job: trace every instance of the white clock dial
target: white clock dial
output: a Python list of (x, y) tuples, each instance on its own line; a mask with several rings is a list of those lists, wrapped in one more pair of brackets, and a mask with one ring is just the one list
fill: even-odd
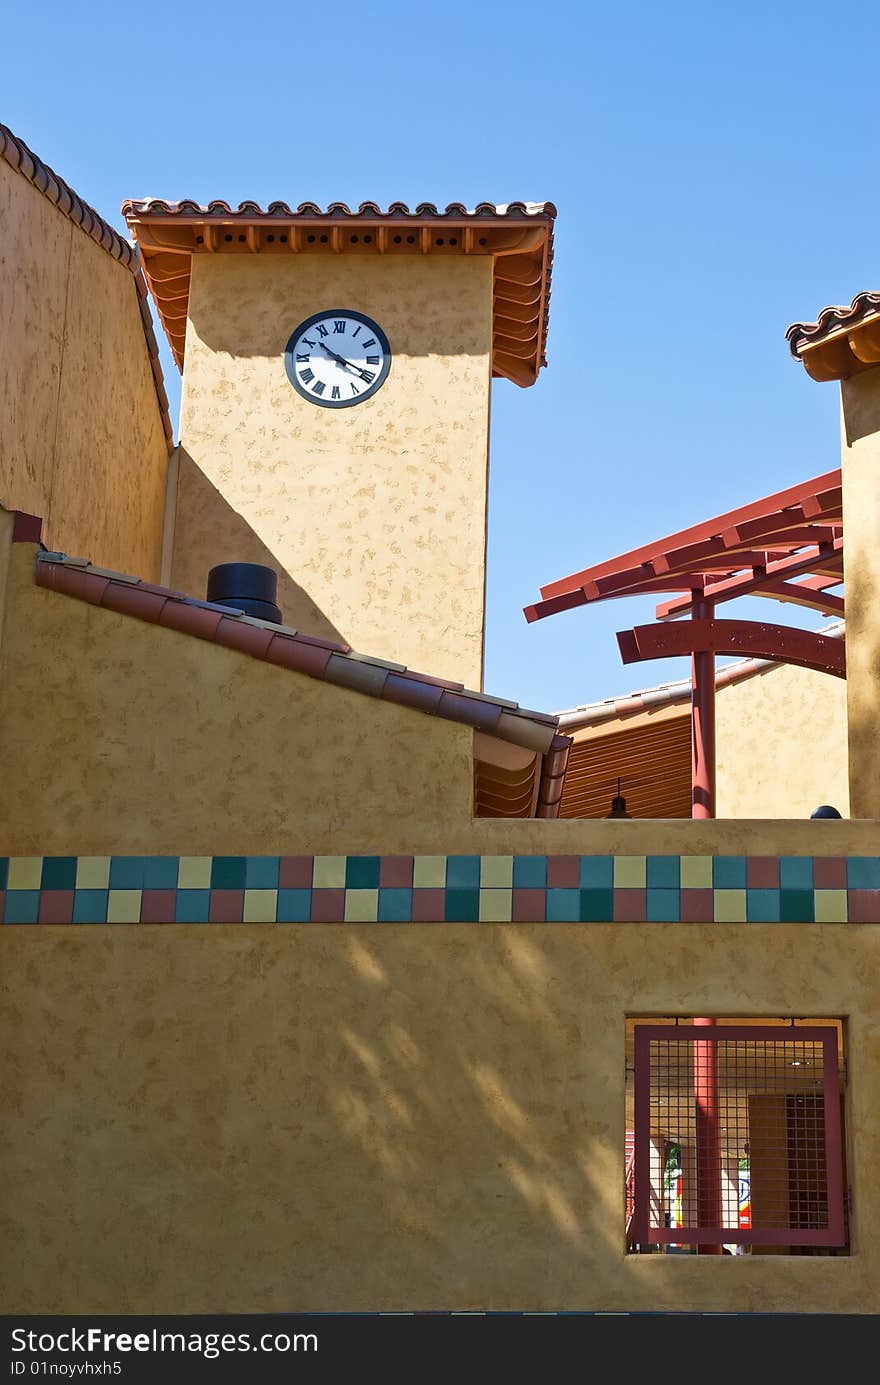
[(362, 402), (375, 394), (387, 378), (391, 363), (391, 353), (386, 335), (373, 320), (358, 312), (345, 309), (332, 309), (317, 313), (300, 324), (291, 335), (285, 351), (285, 368), (291, 384), (309, 402), (323, 407), (344, 408)]

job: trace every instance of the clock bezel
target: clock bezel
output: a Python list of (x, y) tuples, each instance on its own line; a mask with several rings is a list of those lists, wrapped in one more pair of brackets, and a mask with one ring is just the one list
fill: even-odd
[[(334, 307), (321, 310), (299, 323), (290, 336), (284, 350), (284, 366), (289, 381), (299, 395), (315, 406), (336, 409), (348, 408), (367, 402), (375, 396), (385, 383), (391, 368), (392, 354), (387, 335), (375, 320), (359, 310), (340, 307)], [(333, 400), (317, 396), (301, 384), (297, 376), (294, 347), (296, 342), (309, 328), (334, 316), (338, 318), (344, 317), (360, 321), (374, 333), (382, 349), (383, 364), (376, 377), (362, 394), (347, 399)]]

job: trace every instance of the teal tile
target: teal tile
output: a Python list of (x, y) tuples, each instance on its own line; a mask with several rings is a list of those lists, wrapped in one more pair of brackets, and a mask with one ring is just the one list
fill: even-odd
[(847, 862), (847, 884), (850, 889), (880, 889), (880, 857), (848, 857)]
[(379, 890), (378, 911), (378, 920), (392, 922), (409, 922), (412, 918), (412, 888), (383, 888)]
[(780, 889), (780, 922), (814, 922), (814, 899), (812, 890), (788, 890)]
[(209, 922), (210, 889), (179, 889), (176, 896), (175, 922), (182, 923), (196, 923)]
[(143, 877), (143, 889), (177, 889), (178, 875), (179, 858), (175, 856), (155, 856), (144, 858)]
[(746, 885), (746, 858), (742, 856), (718, 856), (713, 859), (713, 887), (717, 889), (744, 889)]
[(245, 888), (247, 857), (215, 856), (212, 861), (211, 874), (211, 889), (241, 889)]
[(82, 889), (75, 892), (72, 917), (74, 923), (106, 923), (108, 896), (108, 889)]
[(113, 889), (143, 889), (145, 858), (141, 857), (112, 856), (110, 864), (109, 886)]
[(445, 918), (446, 922), (459, 921), (476, 922), (479, 917), (479, 888), (454, 888), (446, 890), (445, 901)]
[(12, 924), (32, 924), (37, 922), (39, 910), (40, 890), (8, 890), (5, 897), (5, 923)]
[(747, 921), (752, 922), (780, 922), (780, 891), (772, 888), (749, 888), (747, 892)]
[(277, 922), (308, 922), (310, 918), (311, 900), (312, 890), (305, 888), (287, 888), (278, 890), (277, 915)]
[(680, 856), (650, 856), (646, 856), (646, 883), (649, 891), (653, 889), (665, 889), (678, 890), (680, 885)]
[(9, 857), (0, 857), (0, 890), (5, 890), (7, 885)]
[(261, 857), (249, 856), (246, 861), (245, 886), (250, 889), (277, 889), (279, 882), (280, 861), (278, 856), (265, 856)]
[(66, 857), (43, 857), (41, 884), (42, 889), (56, 889), (71, 890), (75, 888), (76, 880), (77, 858), (72, 856)]
[(345, 887), (349, 889), (375, 889), (379, 888), (380, 862), (380, 856), (353, 856), (346, 859)]
[(680, 918), (680, 893), (678, 889), (666, 888), (649, 888), (646, 892), (646, 921), (653, 922), (678, 922)]
[(479, 887), (480, 881), (480, 858), (476, 856), (447, 856), (446, 871), (446, 889), (465, 890), (471, 890)]
[(580, 889), (555, 888), (549, 888), (546, 893), (546, 920), (564, 922), (580, 921), (581, 899), (581, 893)]
[(580, 904), (579, 915), (580, 921), (608, 922), (613, 921), (613, 888), (581, 888), (580, 893)]
[(581, 888), (592, 891), (613, 890), (613, 856), (606, 856), (584, 856), (580, 858), (579, 881)]
[(781, 889), (800, 890), (813, 890), (813, 857), (784, 857), (779, 857), (779, 869), (780, 885)]
[(515, 856), (513, 866), (513, 887), (518, 888), (544, 888), (546, 884), (547, 864), (545, 856)]

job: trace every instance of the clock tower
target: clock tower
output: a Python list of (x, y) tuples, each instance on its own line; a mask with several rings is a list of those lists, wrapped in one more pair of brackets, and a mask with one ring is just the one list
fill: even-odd
[(550, 204), (525, 204), (405, 208), (286, 206), (149, 202), (126, 202), (124, 212), (141, 250), (145, 272), (183, 378), (180, 438), (169, 494), (164, 579), (189, 594), (204, 595), (209, 568), (231, 560), (269, 565), (278, 572), (278, 602), (287, 626), (479, 689), (482, 678), (490, 381), (496, 375), (530, 386), (544, 361), (554, 209)]

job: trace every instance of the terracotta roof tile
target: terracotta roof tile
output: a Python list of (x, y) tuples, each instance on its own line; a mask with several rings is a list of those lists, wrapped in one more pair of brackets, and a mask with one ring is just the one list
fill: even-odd
[(192, 257), (204, 253), (274, 254), (319, 253), (480, 255), (493, 257), (493, 372), (523, 386), (532, 385), (545, 362), (556, 207), (548, 202), (481, 203), (470, 209), (458, 202), (442, 208), (428, 201), (411, 208), (397, 201), (384, 209), (374, 202), (362, 202), (355, 210), (339, 201), (322, 208), (317, 203), (273, 201), (265, 208), (250, 200), (233, 205), (218, 199), (202, 205), (190, 200), (175, 202), (150, 198), (124, 201), (122, 209), (140, 249), (147, 279), (178, 366), (182, 368)]
[(40, 586), (127, 615), (233, 648), (259, 659), (372, 696), (473, 727), (548, 756), (543, 772), (545, 815), (551, 815), (555, 800), (548, 786), (564, 769), (558, 767), (570, 741), (557, 733), (558, 718), (521, 709), (517, 704), (480, 693), (351, 651), (345, 646), (278, 626), (129, 576), (91, 567), (81, 559), (69, 560), (64, 554), (43, 552), (37, 554), (36, 582)]
[(787, 328), (786, 335), (792, 355), (803, 363), (809, 374), (817, 380), (844, 379), (880, 363), (880, 292), (864, 291), (855, 296), (850, 305), (828, 306), (821, 311), (816, 321), (794, 323)]
[(88, 235), (109, 254), (133, 273), (138, 297), (138, 304), (164, 433), (169, 450), (174, 446), (168, 402), (155, 334), (148, 305), (148, 292), (136, 246), (124, 239), (90, 206), (86, 203), (50, 168), (4, 125), (0, 123), (0, 157), (24, 177), (66, 217)]

